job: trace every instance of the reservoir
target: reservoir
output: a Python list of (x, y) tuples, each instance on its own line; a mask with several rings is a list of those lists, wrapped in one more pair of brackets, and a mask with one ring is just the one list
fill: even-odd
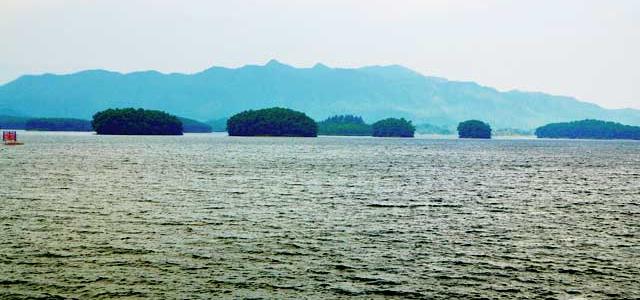
[(640, 290), (640, 141), (507, 140), (403, 139), (332, 137), (306, 138), (229, 137), (216, 134), (195, 134), (173, 137), (99, 136), (88, 133), (19, 133), (24, 146), (0, 147), (0, 299), (20, 298), (285, 299), (471, 299), (572, 299), (639, 298)]

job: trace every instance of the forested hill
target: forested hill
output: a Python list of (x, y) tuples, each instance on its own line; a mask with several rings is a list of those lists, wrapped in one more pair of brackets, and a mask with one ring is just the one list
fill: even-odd
[(352, 69), (332, 68), (319, 64), (311, 68), (296, 68), (274, 60), (262, 66), (251, 65), (235, 69), (216, 67), (194, 74), (164, 74), (153, 71), (124, 74), (101, 70), (85, 71), (67, 75), (51, 75), (24, 76), (0, 87), (0, 111), (12, 111), (27, 115), (53, 117), (90, 118), (95, 112), (112, 107), (141, 107), (166, 111), (176, 115), (202, 120), (224, 118), (244, 110), (276, 106), (292, 108), (303, 112), (319, 121), (333, 115), (350, 114), (362, 116), (366, 122), (373, 122), (388, 117), (406, 118), (417, 124), (426, 123), (453, 128), (458, 122), (469, 119), (479, 119), (488, 122), (495, 128), (514, 128), (531, 129), (548, 123), (584, 119), (602, 119), (640, 126), (640, 110), (607, 110), (593, 104), (578, 101), (572, 98), (516, 91), (502, 92), (470, 82), (459, 82), (425, 76), (401, 66), (375, 66)]

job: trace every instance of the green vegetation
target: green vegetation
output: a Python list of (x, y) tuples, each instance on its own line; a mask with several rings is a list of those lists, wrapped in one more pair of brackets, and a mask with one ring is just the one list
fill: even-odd
[(371, 125), (366, 124), (361, 117), (352, 115), (336, 115), (318, 123), (318, 133), (321, 135), (348, 136), (372, 136), (372, 129)]
[(416, 131), (421, 134), (430, 134), (445, 135), (449, 135), (453, 134), (453, 131), (447, 128), (434, 125), (425, 123), (426, 124), (421, 124), (416, 126)]
[(492, 134), (492, 130), (489, 124), (476, 120), (469, 120), (459, 123), (457, 128), (458, 132), (459, 138), (468, 138), (487, 139), (491, 139)]
[(559, 123), (554, 123), (543, 126), (536, 129), (535, 134), (538, 138), (558, 138), (581, 139), (627, 139), (640, 140), (640, 127), (636, 126), (631, 126), (613, 122), (609, 122), (598, 120), (588, 119), (587, 120)]
[(191, 119), (181, 117), (179, 118), (182, 123), (183, 127), (183, 131), (186, 133), (208, 133), (212, 132), (212, 130), (211, 126), (205, 123)]
[(295, 111), (290, 109), (276, 107), (264, 109), (244, 111), (233, 116), (227, 121), (227, 130), (230, 136), (286, 136), (317, 137), (318, 127), (315, 121), (302, 112)]
[(395, 118), (387, 118), (377, 122), (372, 125), (372, 135), (375, 137), (414, 137), (415, 128), (410, 121), (408, 121), (403, 118), (399, 119)]
[(211, 126), (213, 132), (226, 132), (227, 130), (227, 124), (228, 118), (219, 118), (221, 119), (216, 119), (208, 121), (207, 123), (210, 127)]
[(95, 130), (98, 134), (113, 135), (183, 135), (183, 127), (181, 122), (177, 117), (161, 111), (129, 108), (124, 109), (109, 109), (95, 114), (93, 118), (92, 125)]
[(0, 118), (0, 128), (9, 129), (25, 129), (26, 125), (26, 124), (30, 118), (26, 117), (22, 117), (12, 116), (1, 115)]
[(79, 119), (61, 118), (35, 118), (27, 121), (25, 128), (26, 130), (39, 131), (93, 131), (93, 129), (90, 121), (86, 120)]

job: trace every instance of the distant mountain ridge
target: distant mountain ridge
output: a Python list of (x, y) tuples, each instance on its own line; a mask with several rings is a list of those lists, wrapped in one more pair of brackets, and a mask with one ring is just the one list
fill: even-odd
[(310, 68), (297, 68), (272, 60), (265, 65), (249, 65), (238, 68), (212, 67), (196, 74), (165, 74), (155, 71), (135, 72), (125, 74), (102, 70), (91, 70), (65, 75), (26, 75), (0, 87), (0, 111), (10, 111), (18, 114), (45, 117), (90, 118), (95, 112), (111, 107), (138, 107), (163, 110), (173, 114), (199, 120), (208, 120), (227, 117), (243, 110), (280, 106), (302, 111), (319, 121), (333, 115), (348, 114), (360, 115), (369, 123), (388, 117), (402, 117), (412, 120), (416, 124), (428, 123), (453, 129), (458, 122), (469, 119), (479, 119), (490, 123), (495, 128), (512, 128), (531, 129), (548, 123), (587, 119), (599, 119), (640, 126), (640, 110), (628, 109), (611, 110), (572, 98), (541, 93), (516, 91), (502, 92), (470, 82), (458, 82), (436, 77), (426, 76), (399, 65), (362, 67), (353, 69), (328, 67), (322, 63)]

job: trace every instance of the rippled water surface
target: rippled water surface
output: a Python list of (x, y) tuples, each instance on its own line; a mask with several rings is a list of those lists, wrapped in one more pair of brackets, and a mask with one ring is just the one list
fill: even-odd
[(116, 137), (61, 133), (24, 133), (25, 146), (0, 149), (0, 298), (130, 298), (329, 299), (342, 298), (373, 299), (474, 298), (587, 299), (640, 298), (640, 142), (508, 140), (476, 141), (418, 139), (334, 138), (234, 138), (212, 135), (189, 135), (182, 137)]

